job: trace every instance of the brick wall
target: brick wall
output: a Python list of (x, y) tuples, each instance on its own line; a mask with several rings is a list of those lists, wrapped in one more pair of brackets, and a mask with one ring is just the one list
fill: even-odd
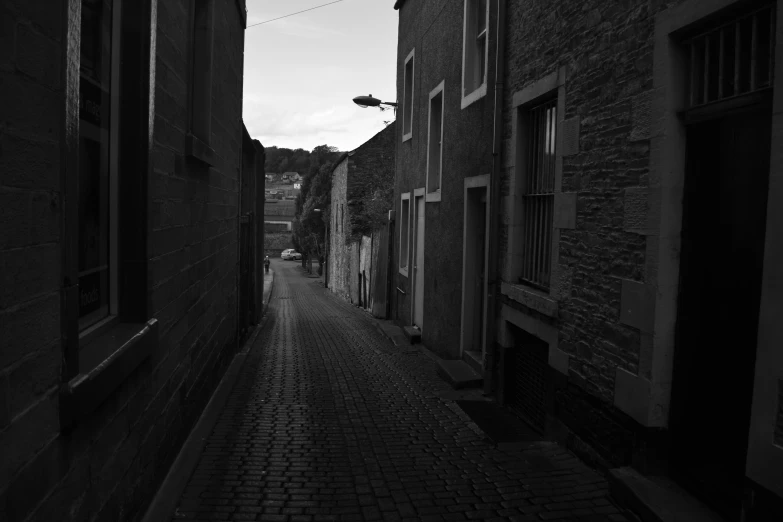
[(61, 10), (45, 6), (43, 2), (9, 2), (0, 4), (0, 97), (0, 204), (0, 335), (3, 345), (0, 351), (0, 447), (3, 455), (0, 467), (0, 519), (8, 520), (18, 512), (29, 510), (32, 500), (21, 499), (9, 505), (6, 493), (22, 468), (42, 453), (46, 453), (58, 431), (57, 391), (60, 380), (61, 363), (59, 342), (60, 328), (60, 175), (61, 162), (59, 146), (61, 111), (59, 104), (63, 91), (60, 67), (62, 44)]
[[(494, 104), (491, 86), (495, 71), (494, 52), (496, 44), (494, 15), (490, 16), (489, 27), (488, 94), (465, 108), (461, 108), (462, 93), (463, 3), (450, 0), (429, 1), (407, 0), (400, 10), (400, 18), (397, 61), (397, 100), (403, 102), (404, 60), (415, 47), (415, 58), (412, 138), (402, 143), (402, 125), (396, 130), (397, 156), (395, 187), (395, 208), (400, 211), (400, 194), (411, 192), (411, 209), (415, 209), (414, 189), (426, 187), (429, 93), (444, 80), (443, 158), (440, 202), (425, 203), (424, 293), (424, 322), (421, 341), (430, 349), (445, 357), (454, 358), (459, 357), (462, 289), (462, 261), (464, 213), (464, 178), (490, 173), (491, 167), (493, 108)], [(407, 294), (396, 293), (397, 320), (406, 326), (411, 323), (412, 269), (407, 278), (395, 268), (394, 284)], [(395, 255), (395, 265), (399, 266), (398, 251)]]
[(212, 140), (217, 164), (210, 168), (185, 154), (188, 86), (189, 20), (186, 0), (158, 2), (154, 137), (147, 217), (149, 316), (158, 320), (159, 346), (92, 412), (67, 431), (60, 431), (59, 392), (64, 342), (61, 337), (61, 226), (62, 123), (65, 101), (62, 83), (65, 60), (64, 34), (68, 5), (54, 9), (45, 2), (11, 0), (0, 5), (0, 87), (5, 101), (0, 107), (0, 248), (0, 334), (5, 344), (0, 355), (0, 443), (4, 457), (0, 466), (0, 520), (138, 520), (235, 351), (238, 177), (240, 165), (242, 75), (244, 35), (236, 0), (216, 0)]

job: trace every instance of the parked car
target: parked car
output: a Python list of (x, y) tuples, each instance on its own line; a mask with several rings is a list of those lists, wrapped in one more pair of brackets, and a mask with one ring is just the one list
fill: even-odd
[(302, 258), (302, 254), (297, 252), (293, 249), (287, 249), (283, 251), (282, 250), (281, 257), (283, 260), (301, 260)]

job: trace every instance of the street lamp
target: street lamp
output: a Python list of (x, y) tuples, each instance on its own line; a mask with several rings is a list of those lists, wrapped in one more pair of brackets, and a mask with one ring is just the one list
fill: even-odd
[[(354, 103), (358, 105), (363, 108), (372, 107), (378, 107), (381, 111), (388, 110), (388, 108), (395, 108), (395, 113), (398, 104), (394, 102), (384, 102), (379, 99), (375, 98), (371, 94), (368, 96), (363, 95), (353, 98)], [(384, 108), (384, 105), (389, 106)]]

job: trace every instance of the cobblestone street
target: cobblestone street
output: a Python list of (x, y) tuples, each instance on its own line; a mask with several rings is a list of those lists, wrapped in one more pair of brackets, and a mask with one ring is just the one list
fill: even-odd
[(322, 288), (322, 280), (305, 276), (299, 263), (274, 260), (275, 282), (265, 324), (249, 353), (240, 377), (222, 411), (172, 519), (179, 522), (189, 520), (273, 520), (288, 521), (347, 520), (628, 520), (609, 499), (606, 480), (564, 449), (549, 442), (535, 443), (524, 449), (501, 450), (491, 444), (450, 397), (451, 388), (436, 375), (436, 362), (419, 349), (400, 349), (377, 331), (371, 317)]

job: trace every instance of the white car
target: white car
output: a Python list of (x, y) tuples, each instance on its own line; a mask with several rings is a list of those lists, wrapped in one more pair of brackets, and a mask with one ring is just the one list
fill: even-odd
[(301, 260), (302, 258), (302, 254), (297, 252), (293, 249), (287, 249), (282, 251), (281, 256), (282, 260)]

